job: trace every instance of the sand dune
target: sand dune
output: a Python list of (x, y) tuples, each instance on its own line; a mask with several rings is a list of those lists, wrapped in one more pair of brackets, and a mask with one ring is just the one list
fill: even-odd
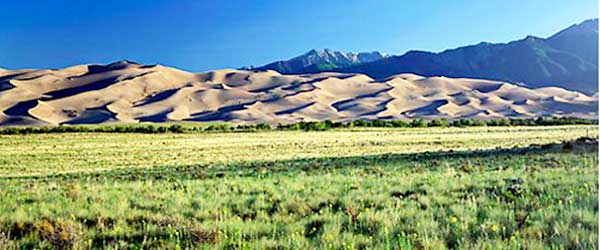
[(473, 79), (458, 79), (442, 77), (423, 77), (412, 74), (401, 74), (384, 79), (376, 80), (361, 74), (337, 73), (326, 73), (295, 75), (282, 75), (274, 71), (257, 72), (238, 70), (220, 70), (196, 74), (158, 65), (147, 66), (125, 61), (121, 61), (107, 65), (80, 65), (58, 70), (0, 70), (0, 125), (48, 125), (117, 122), (216, 121), (260, 123), (288, 123), (301, 121), (322, 120), (446, 118), (474, 118), (489, 119), (507, 117), (570, 116), (588, 118), (597, 118), (598, 95), (588, 96), (581, 93), (554, 87), (530, 89), (503, 82)]

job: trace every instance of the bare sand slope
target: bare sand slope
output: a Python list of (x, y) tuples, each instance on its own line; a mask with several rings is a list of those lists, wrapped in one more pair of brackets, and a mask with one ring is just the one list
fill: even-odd
[(598, 97), (554, 87), (530, 89), (503, 82), (473, 79), (457, 79), (442, 77), (423, 77), (411, 74), (401, 74), (377, 81), (361, 74), (327, 73), (300, 75), (282, 75), (274, 71), (258, 72), (235, 70), (221, 70), (196, 74), (158, 65), (147, 66), (125, 61), (121, 61), (107, 65), (81, 65), (58, 70), (0, 70), (0, 125), (48, 125), (116, 122), (217, 121), (261, 123), (286, 123), (315, 120), (446, 118), (474, 118), (489, 119), (507, 117), (568, 116), (587, 118), (597, 118)]

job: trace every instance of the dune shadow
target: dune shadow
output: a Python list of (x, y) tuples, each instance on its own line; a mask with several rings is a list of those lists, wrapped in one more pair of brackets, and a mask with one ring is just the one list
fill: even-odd
[(24, 81), (28, 81), (37, 79), (45, 76), (49, 75), (51, 74), (44, 73), (46, 74), (41, 74), (28, 77), (20, 78), (19, 78), (15, 80)]
[[(23, 75), (28, 74), (28, 72), (24, 72), (26, 73), (19, 73), (11, 74), (0, 77), (0, 91), (3, 91), (11, 89), (17, 87), (9, 81), (12, 80), (12, 79)], [(27, 78), (21, 78), (15, 80), (29, 80), (37, 78), (43, 76), (44, 74), (40, 75)]]
[(289, 114), (302, 110), (311, 106), (315, 104), (317, 102), (312, 102), (292, 108), (276, 112), (275, 111), (275, 115), (282, 115)]
[(14, 105), (3, 111), (6, 114), (12, 116), (27, 116), (29, 115), (28, 111), (38, 105), (38, 100), (34, 99), (32, 100), (22, 101), (17, 103)]
[(69, 124), (73, 125), (80, 124), (90, 124), (106, 122), (112, 120), (116, 120), (116, 114), (111, 111), (105, 105), (100, 107), (89, 108), (80, 113), (77, 117), (71, 120), (65, 122), (62, 124)]
[(117, 82), (119, 76), (114, 76), (97, 81), (81, 86), (63, 89), (58, 90), (49, 92), (45, 94), (50, 97), (42, 97), (41, 100), (44, 101), (48, 101), (62, 98), (75, 95), (81, 93), (98, 90), (105, 88)]
[(174, 95), (179, 89), (170, 89), (158, 93), (145, 99), (139, 103), (134, 105), (133, 107), (139, 107), (148, 104), (161, 101), (166, 99)]
[(331, 77), (319, 77), (314, 79), (313, 79), (306, 81), (305, 81), (290, 85), (291, 86), (282, 87), (282, 90), (294, 90), (304, 85), (310, 85), (316, 88), (311, 84), (316, 83), (327, 79)]
[(273, 85), (261, 88), (254, 89), (250, 90), (248, 90), (248, 92), (253, 93), (257, 93), (266, 92), (277, 88), (281, 86), (282, 85), (273, 84)]
[(0, 81), (0, 92), (3, 91), (15, 88), (15, 85), (14, 85), (8, 81)]
[[(356, 104), (349, 104), (356, 101), (358, 101), (361, 99), (370, 98), (374, 98), (378, 96), (379, 94), (384, 93), (392, 89), (393, 88), (387, 88), (381, 90), (356, 96), (357, 97), (347, 99), (333, 103), (331, 106), (337, 110), (338, 112), (346, 110), (356, 106)], [(388, 100), (389, 101), (392, 99)]]
[(173, 108), (169, 108), (156, 114), (145, 116), (139, 118), (137, 119), (141, 122), (164, 122), (169, 120), (167, 117), (168, 114), (172, 112), (173, 112), (174, 109)]
[(252, 101), (250, 102), (244, 103), (225, 106), (218, 109), (214, 111), (210, 112), (202, 111), (204, 112), (190, 114), (195, 117), (185, 120), (190, 121), (211, 121), (222, 120), (226, 121), (231, 120), (229, 113), (235, 111), (245, 110), (247, 105), (252, 105), (258, 101)]
[(123, 60), (123, 61), (114, 62), (110, 64), (106, 65), (89, 65), (88, 68), (88, 74), (104, 73), (105, 72), (124, 69), (131, 65), (139, 65), (141, 64), (131, 61), (127, 60)]
[(361, 114), (361, 116), (367, 116), (376, 115), (383, 111), (387, 110), (387, 104), (388, 104), (394, 100), (394, 98), (391, 98), (377, 104), (377, 107), (379, 107), (379, 109)]
[(79, 86), (75, 87), (62, 89), (45, 93), (46, 97), (41, 98), (42, 101), (48, 101), (67, 97), (72, 96), (90, 91), (94, 91), (103, 89), (120, 82), (131, 80), (136, 78), (141, 77), (154, 72), (155, 71), (149, 71), (137, 75), (133, 75), (122, 79), (120, 79), (120, 76), (114, 76), (106, 78)]
[(418, 115), (419, 116), (438, 115), (438, 108), (449, 103), (449, 101), (444, 99), (440, 99), (442, 100), (435, 100), (433, 101), (429, 104), (425, 106), (421, 107), (411, 110), (402, 112), (401, 114), (406, 115), (410, 115), (414, 116)]
[(482, 93), (489, 93), (500, 89), (503, 85), (504, 84), (490, 84), (492, 85), (480, 86), (474, 89)]
[(0, 82), (11, 80), (13, 78), (20, 76), (25, 75), (31, 72), (20, 72), (22, 73), (7, 74), (9, 75), (1, 76), (0, 78)]

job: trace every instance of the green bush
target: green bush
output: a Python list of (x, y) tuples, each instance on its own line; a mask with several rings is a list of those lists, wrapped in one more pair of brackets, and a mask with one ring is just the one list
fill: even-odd
[(211, 125), (204, 129), (204, 131), (209, 132), (227, 132), (232, 130), (232, 128), (227, 124), (213, 124), (215, 125)]
[(408, 127), (411, 125), (408, 122), (400, 120), (395, 120), (391, 121), (393, 127), (397, 127), (395, 128), (402, 127)]
[(411, 121), (410, 126), (413, 127), (427, 127), (428, 124), (427, 121), (426, 121), (422, 119), (415, 119)]
[(449, 124), (448, 120), (444, 118), (444, 119), (435, 120), (431, 120), (428, 124), (429, 127), (448, 127), (449, 125)]

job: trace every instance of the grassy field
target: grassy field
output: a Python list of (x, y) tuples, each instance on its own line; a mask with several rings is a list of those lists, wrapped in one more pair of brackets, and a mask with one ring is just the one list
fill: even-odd
[(288, 160), (310, 158), (375, 155), (389, 153), (413, 153), (430, 151), (490, 149), (498, 147), (505, 148), (566, 140), (588, 135), (593, 136), (597, 135), (596, 126), (554, 126), (552, 127), (482, 127), (460, 128), (407, 128), (403, 129), (367, 128), (321, 132), (279, 131), (248, 133), (219, 133), (163, 134), (92, 133), (15, 135), (0, 135), (0, 176), (23, 175), (42, 175), (52, 173), (108, 170), (119, 168), (149, 168), (159, 166), (178, 166), (245, 163), (260, 161)]
[(20, 248), (133, 249), (366, 249), (598, 249), (598, 222), (597, 153), (561, 147), (527, 147), (533, 144), (544, 144), (576, 139), (583, 136), (598, 137), (596, 126), (557, 126), (553, 127), (506, 127), (375, 129), (336, 130), (321, 132), (276, 131), (253, 133), (121, 134), (84, 133), (16, 135), (0, 136), (0, 249)]

